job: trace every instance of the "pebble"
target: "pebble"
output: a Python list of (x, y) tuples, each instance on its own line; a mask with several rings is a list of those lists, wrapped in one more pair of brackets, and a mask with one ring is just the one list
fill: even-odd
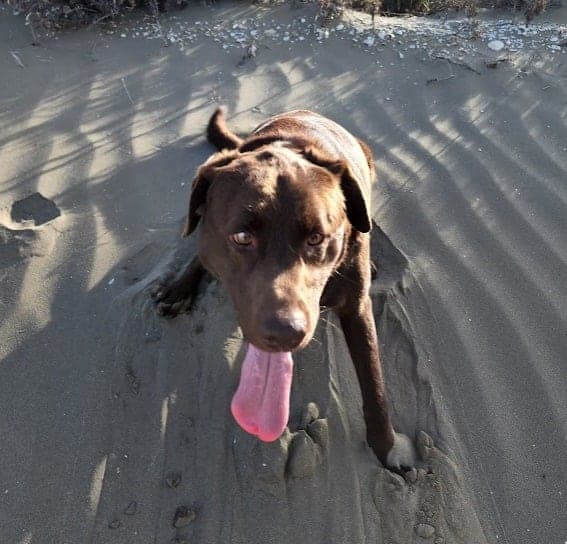
[(492, 40), (487, 44), (490, 49), (494, 51), (500, 51), (504, 48), (505, 44), (500, 40)]
[(433, 537), (435, 533), (435, 528), (429, 524), (421, 523), (422, 524), (418, 524), (415, 528), (415, 531), (418, 536), (425, 539), (429, 539)]
[(189, 44), (203, 38), (212, 38), (223, 51), (242, 50), (243, 45), (255, 41), (261, 45), (265, 39), (287, 45), (300, 42), (322, 45), (333, 31), (338, 39), (351, 41), (361, 49), (373, 48), (379, 40), (383, 46), (390, 44), (401, 59), (405, 54), (397, 52), (398, 46), (404, 50), (425, 50), (429, 55), (442, 54), (456, 61), (461, 56), (477, 53), (486, 46), (491, 50), (515, 52), (545, 48), (548, 53), (567, 52), (567, 25), (548, 22), (534, 22), (528, 26), (511, 20), (479, 21), (473, 28), (467, 19), (463, 18), (441, 21), (417, 16), (380, 18), (380, 29), (370, 34), (367, 26), (353, 22), (340, 21), (330, 29), (320, 27), (318, 22), (310, 17), (300, 16), (287, 23), (279, 23), (272, 17), (243, 18), (237, 22), (207, 20), (190, 23), (179, 18), (164, 19), (161, 29), (149, 21), (126, 28), (122, 27), (119, 32), (108, 31), (100, 33), (135, 39), (166, 39), (168, 43), (174, 44), (182, 50)]
[(196, 513), (192, 510), (184, 506), (179, 506), (174, 514), (173, 523), (174, 528), (181, 528), (185, 527), (189, 524), (196, 519)]

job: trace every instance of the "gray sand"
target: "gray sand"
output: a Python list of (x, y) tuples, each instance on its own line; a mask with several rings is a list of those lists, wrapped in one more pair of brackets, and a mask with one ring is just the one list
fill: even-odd
[[(565, 370), (567, 303), (567, 201), (566, 54), (547, 49), (513, 52), (491, 69), (485, 62), (500, 55), (471, 49), (464, 58), (440, 59), (412, 49), (400, 54), (404, 42), (370, 51), (339, 37), (259, 44), (256, 56), (241, 63), (243, 48), (224, 48), (204, 32), (182, 47), (91, 28), (46, 39), (42, 47), (32, 47), (23, 21), (0, 9), (0, 399), (0, 542), (12, 544), (172, 542), (225, 543), (563, 543), (567, 537), (566, 493), (567, 377)], [(228, 105), (232, 126), (243, 133), (272, 113), (305, 106), (327, 115), (370, 143), (376, 158), (380, 181), (375, 190), (373, 253), (381, 270), (372, 292), (395, 427), (416, 438), (422, 461), (405, 479), (382, 469), (365, 443), (358, 384), (339, 328), (331, 315), (323, 315), (313, 343), (295, 359), (290, 427), (276, 443), (263, 444), (239, 429), (228, 412), (242, 357), (242, 338), (226, 293), (216, 282), (205, 286), (191, 313), (167, 322), (156, 315), (147, 292), (153, 281), (189, 258), (195, 241), (179, 239), (193, 171), (212, 151), (202, 135), (208, 117), (218, 102)], [(220, 20), (266, 12), (230, 3), (211, 12)], [(282, 23), (313, 15), (307, 8), (276, 13)], [(23, 215), (13, 215), (13, 204), (35, 193), (43, 195), (24, 205)], [(176, 15), (182, 23), (212, 13), (191, 10)]]

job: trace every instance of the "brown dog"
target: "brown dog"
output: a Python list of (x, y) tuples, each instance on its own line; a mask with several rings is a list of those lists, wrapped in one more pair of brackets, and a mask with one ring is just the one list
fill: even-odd
[(160, 314), (171, 316), (188, 307), (205, 269), (220, 280), (229, 293), (237, 312), (239, 322), (249, 346), (243, 365), (240, 384), (231, 406), (234, 417), (245, 430), (267, 441), (275, 440), (284, 430), (289, 416), (289, 397), (292, 373), (292, 353), (305, 347), (312, 338), (322, 306), (332, 309), (338, 315), (361, 387), (368, 442), (382, 463), (391, 468), (408, 467), (414, 465), (414, 451), (410, 441), (393, 430), (388, 413), (369, 289), (371, 278), (369, 247), (371, 185), (375, 178), (374, 163), (369, 148), (336, 123), (309, 111), (294, 111), (273, 117), (255, 129), (244, 141), (226, 129), (223, 110), (219, 108), (211, 118), (207, 132), (209, 141), (219, 149), (198, 171), (192, 187), (185, 235), (192, 233), (201, 220), (198, 255), (175, 281), (154, 292)]

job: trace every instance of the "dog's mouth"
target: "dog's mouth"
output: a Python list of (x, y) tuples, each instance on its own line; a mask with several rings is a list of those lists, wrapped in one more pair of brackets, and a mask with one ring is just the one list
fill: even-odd
[(247, 432), (258, 437), (262, 441), (271, 442), (280, 437), (288, 423), (290, 394), (293, 374), (293, 361), (291, 352), (267, 352), (249, 343), (242, 367), (239, 385), (231, 404), (231, 411), (238, 424)]

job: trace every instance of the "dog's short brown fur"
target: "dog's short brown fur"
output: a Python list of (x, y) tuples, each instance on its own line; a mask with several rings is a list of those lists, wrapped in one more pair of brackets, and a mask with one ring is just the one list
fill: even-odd
[(272, 117), (243, 140), (226, 128), (223, 109), (219, 109), (211, 118), (207, 131), (208, 139), (220, 150), (199, 168), (192, 189), (185, 232), (188, 236), (200, 224), (198, 256), (175, 282), (159, 289), (155, 295), (161, 315), (175, 315), (180, 307), (187, 307), (205, 269), (220, 280), (231, 295), (245, 339), (265, 351), (296, 351), (306, 346), (312, 338), (322, 306), (333, 309), (339, 317), (361, 387), (368, 442), (383, 464), (394, 467), (413, 465), (413, 451), (406, 438), (395, 434), (388, 414), (369, 289), (371, 278), (369, 247), (371, 185), (375, 177), (372, 155), (368, 147), (337, 124), (310, 111), (295, 111)]

